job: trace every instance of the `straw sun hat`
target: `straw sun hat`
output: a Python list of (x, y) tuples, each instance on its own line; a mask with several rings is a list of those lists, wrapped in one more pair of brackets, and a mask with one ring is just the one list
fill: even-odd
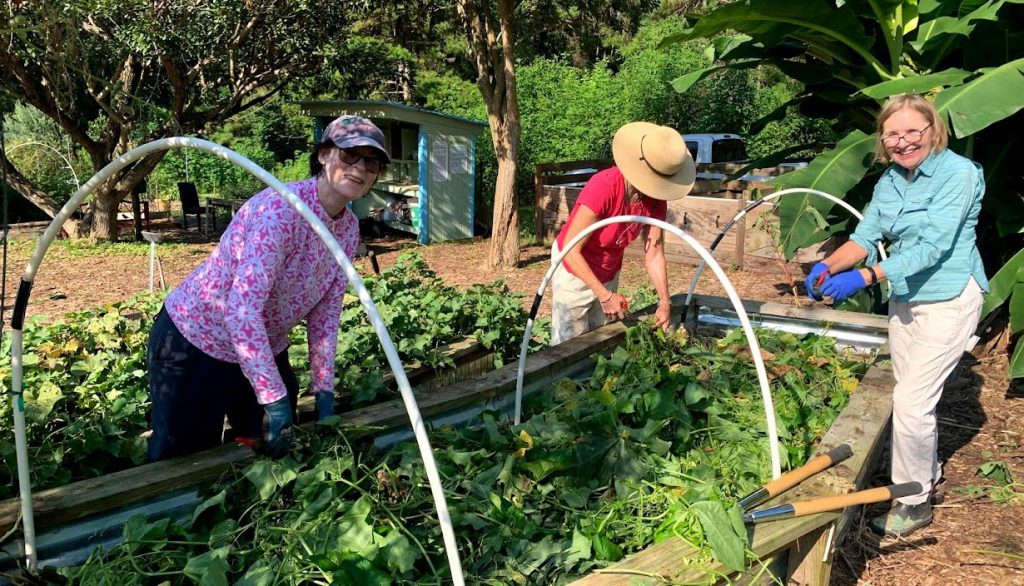
[(634, 122), (623, 125), (615, 134), (612, 144), (612, 152), (615, 163), (627, 181), (645, 195), (656, 199), (670, 201), (684, 197), (692, 190), (695, 180), (695, 164), (682, 136), (675, 129), (646, 122)]

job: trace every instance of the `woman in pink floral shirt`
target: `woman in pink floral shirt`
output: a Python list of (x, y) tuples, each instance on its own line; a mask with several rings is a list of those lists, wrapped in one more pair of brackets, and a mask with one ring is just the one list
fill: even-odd
[[(263, 438), (259, 450), (276, 458), (285, 455), (291, 448), (290, 428), (299, 385), (287, 358), (288, 332), (304, 318), (307, 323), (312, 384), (320, 420), (334, 414), (334, 364), (340, 314), (347, 278), (315, 231), (284, 198), (269, 188), (252, 197), (236, 214), (212, 254), (168, 296), (151, 332), (148, 350), (153, 433), (149, 441), (149, 457), (153, 461), (210, 448), (221, 443), (226, 415), (237, 438)], [(310, 157), (311, 178), (288, 186), (326, 224), (350, 259), (359, 243), (358, 221), (346, 205), (366, 194), (390, 161), (381, 131), (366, 118), (345, 115), (329, 124)], [(268, 418), (267, 433), (262, 435), (264, 412)]]

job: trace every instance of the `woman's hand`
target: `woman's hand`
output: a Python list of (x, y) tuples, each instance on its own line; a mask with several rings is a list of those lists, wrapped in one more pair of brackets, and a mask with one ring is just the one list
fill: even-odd
[(655, 317), (655, 328), (660, 328), (664, 331), (668, 331), (670, 325), (671, 303), (666, 301), (664, 301), (659, 303), (654, 315)]
[(611, 320), (623, 319), (628, 306), (628, 302), (624, 296), (616, 292), (612, 292), (610, 296), (605, 299), (601, 300), (602, 309), (608, 319)]
[(821, 301), (822, 297), (819, 288), (822, 285), (830, 279), (829, 265), (823, 262), (818, 262), (812, 268), (805, 280), (805, 288), (808, 296), (815, 301)]
[(825, 282), (821, 288), (821, 294), (832, 298), (834, 303), (842, 302), (854, 294), (867, 286), (866, 282), (860, 271), (856, 269), (852, 269), (833, 276)]

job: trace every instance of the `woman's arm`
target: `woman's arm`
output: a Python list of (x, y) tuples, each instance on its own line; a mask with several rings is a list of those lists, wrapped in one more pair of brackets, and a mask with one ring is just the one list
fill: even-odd
[(655, 313), (655, 326), (667, 330), (669, 323), (671, 304), (669, 294), (666, 261), (664, 250), (664, 233), (660, 227), (648, 226), (644, 233), (645, 255), (645, 266), (658, 295), (659, 303)]
[[(263, 317), (265, 306), (275, 279), (287, 255), (290, 238), (290, 229), (273, 214), (263, 213), (260, 218), (256, 219), (248, 232), (235, 270), (234, 277), (226, 302), (225, 319), (226, 327), (241, 368), (254, 389), (260, 404), (272, 403), (286, 396), (287, 391), (276, 365)], [(287, 205), (282, 198), (279, 205)]]
[[(566, 253), (564, 260), (574, 274), (588, 286), (598, 299), (606, 315), (620, 319), (625, 316), (623, 307), (625, 299), (622, 295), (608, 290), (596, 276), (581, 253), (582, 248), (594, 233), (586, 236), (574, 247)], [(579, 206), (567, 230), (563, 241), (566, 245), (579, 234), (599, 220), (597, 214), (585, 204)]]
[(834, 275), (851, 268), (861, 261), (867, 258), (868, 254), (866, 250), (856, 242), (849, 240), (841, 246), (823, 261), (829, 268), (829, 273)]
[[(348, 283), (344, 274), (340, 274), (336, 282), (330, 287), (325, 295), (313, 308), (307, 318), (307, 332), (312, 380), (312, 391), (316, 393), (325, 392), (334, 393), (335, 364), (340, 317), (343, 309), (343, 299)], [(338, 235), (338, 240), (348, 259), (353, 257), (359, 242), (358, 224), (354, 221), (349, 224), (344, 232)]]

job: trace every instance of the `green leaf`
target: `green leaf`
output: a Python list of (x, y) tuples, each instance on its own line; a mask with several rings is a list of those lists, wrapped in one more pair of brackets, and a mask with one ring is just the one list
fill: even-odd
[(690, 381), (687, 385), (684, 392), (684, 400), (688, 407), (695, 405), (701, 401), (707, 399), (712, 395), (701, 385), (696, 381)]
[(322, 571), (331, 572), (332, 582), (338, 584), (348, 584), (364, 586), (389, 586), (393, 583), (391, 578), (373, 565), (372, 561), (352, 552), (342, 551), (332, 553), (326, 556), (314, 556)]
[(27, 408), (32, 419), (43, 422), (47, 419), (57, 402), (64, 398), (64, 394), (59, 387), (50, 381), (46, 381), (39, 385), (38, 389), (34, 391), (26, 390)]
[(568, 551), (568, 555), (565, 561), (566, 565), (570, 567), (577, 562), (586, 560), (591, 558), (591, 554), (592, 542), (587, 536), (578, 530), (574, 530), (573, 533), (572, 543)]
[(728, 69), (736, 69), (753, 68), (760, 64), (762, 60), (751, 60), (747, 61), (734, 62), (723, 65), (717, 65), (697, 70), (686, 74), (675, 79), (670, 83), (677, 93), (684, 93), (697, 83), (715, 72)]
[(412, 570), (416, 562), (421, 556), (420, 550), (416, 549), (406, 536), (394, 530), (389, 536), (382, 545), (382, 551), (384, 558), (387, 562), (388, 567), (394, 570), (400, 574), (406, 574)]
[(554, 452), (549, 452), (540, 457), (542, 459), (535, 460), (523, 461), (520, 466), (529, 471), (535, 481), (540, 482), (544, 480), (549, 475), (557, 471), (569, 469), (573, 467), (574, 463), (571, 450), (561, 450)]
[(1024, 378), (1024, 343), (1018, 342), (1010, 362), (1010, 365), (1008, 373), (1008, 378)]
[(853, 95), (861, 94), (877, 99), (882, 99), (895, 95), (906, 93), (917, 93), (926, 94), (938, 88), (961, 85), (966, 78), (972, 75), (971, 72), (956, 68), (951, 68), (941, 72), (886, 81), (861, 89)]
[(591, 541), (594, 549), (595, 557), (599, 560), (613, 562), (621, 560), (624, 554), (620, 546), (614, 543), (601, 532), (593, 537)]
[(223, 505), (226, 495), (226, 490), (223, 490), (214, 496), (207, 499), (197, 506), (193, 513), (190, 523), (190, 526), (195, 524), (196, 520), (201, 516), (203, 512), (212, 507), (217, 507)]
[(1024, 248), (1015, 254), (1010, 260), (1005, 263), (989, 281), (990, 292), (985, 296), (985, 300), (982, 310), (982, 317), (986, 316), (999, 307), (1013, 294), (1015, 289), (1024, 279)]
[(940, 114), (946, 118), (958, 138), (962, 138), (976, 133), (994, 123), (1009, 117), (1024, 107), (1024, 57), (994, 68), (982, 69), (982, 75), (965, 84), (942, 91), (936, 97), (934, 103)]
[(741, 521), (738, 528), (731, 515), (727, 513), (721, 502), (715, 501), (700, 501), (690, 506), (690, 510), (697, 516), (715, 558), (729, 569), (735, 571), (742, 571), (745, 566), (745, 560), (744, 553), (746, 545), (746, 534)]
[(190, 559), (183, 570), (184, 574), (202, 586), (228, 586), (227, 574), (229, 570), (226, 559), (230, 551), (230, 546), (224, 546)]
[(1010, 316), (1009, 325), (1012, 333), (1020, 333), (1024, 328), (1024, 268), (1018, 274), (1018, 280), (1013, 293), (1010, 299), (1009, 312)]
[(138, 542), (145, 541), (167, 540), (167, 532), (170, 522), (170, 518), (164, 518), (151, 523), (147, 521), (145, 515), (139, 514), (131, 517), (125, 524), (123, 533), (124, 537), (124, 542), (129, 551), (133, 551), (139, 547)]
[[(821, 154), (805, 169), (784, 174), (772, 180), (772, 184), (781, 190), (800, 187), (818, 190), (841, 198), (860, 181), (872, 164), (876, 137), (855, 130), (841, 140), (835, 148)], [(818, 219), (808, 211), (813, 207), (821, 217), (826, 216), (834, 204), (825, 198), (807, 193), (795, 193), (778, 200), (778, 213), (780, 220), (780, 234), (785, 258), (792, 259), (798, 249), (823, 241), (829, 234), (819, 229)]]
[(683, 32), (666, 37), (659, 46), (700, 38), (712, 38), (725, 31), (730, 30), (747, 35), (770, 46), (776, 44), (788, 35), (801, 38), (805, 42), (834, 58), (838, 56), (845, 60), (851, 59), (855, 53), (873, 67), (880, 76), (887, 76), (886, 71), (870, 52), (873, 41), (865, 31), (856, 14), (847, 6), (836, 8), (823, 0), (806, 0), (802, 2), (771, 0), (749, 0), (751, 1), (725, 4), (700, 18), (693, 27)]
[(539, 541), (530, 545), (526, 551), (519, 565), (520, 570), (528, 576), (545, 564), (548, 560), (562, 552), (562, 546), (561, 542), (555, 542), (552, 536), (548, 535)]
[(268, 563), (262, 560), (258, 560), (248, 569), (241, 579), (235, 582), (233, 586), (271, 586), (274, 582), (277, 573), (275, 568), (271, 567)]
[(916, 39), (908, 44), (919, 53), (924, 53), (930, 50), (938, 53), (935, 58), (941, 57), (945, 52), (932, 49), (944, 35), (956, 35), (966, 37), (970, 35), (976, 25), (975, 20), (987, 20), (994, 21), (998, 18), (997, 14), (1003, 3), (1002, 1), (993, 2), (987, 2), (983, 5), (962, 18), (947, 16), (936, 18), (922, 24), (917, 30)]
[(1005, 463), (1001, 461), (989, 461), (984, 463), (979, 467), (978, 472), (981, 475), (991, 479), (1001, 485), (1008, 485), (1013, 482), (1011, 473)]
[(262, 500), (269, 499), (279, 487), (285, 486), (297, 477), (293, 464), (288, 464), (284, 461), (275, 461), (263, 459), (252, 464), (245, 472), (246, 478), (250, 480), (257, 489)]
[(373, 529), (367, 518), (372, 512), (372, 504), (370, 498), (362, 495), (344, 515), (336, 519), (333, 534), (335, 540), (332, 544), (332, 548), (349, 550), (371, 559), (375, 558), (379, 548), (374, 539)]

